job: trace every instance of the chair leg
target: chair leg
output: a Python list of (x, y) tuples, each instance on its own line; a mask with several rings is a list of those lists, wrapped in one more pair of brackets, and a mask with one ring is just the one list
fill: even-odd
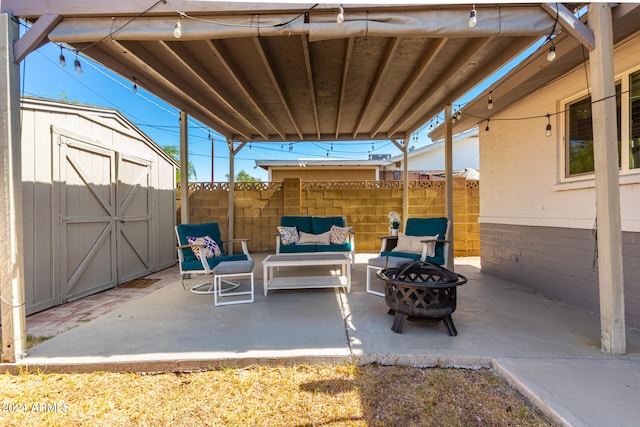
[(384, 297), (384, 293), (372, 290), (371, 285), (371, 270), (376, 269), (376, 270), (380, 270), (380, 268), (368, 265), (367, 265), (366, 286), (366, 292), (375, 295)]
[(392, 325), (391, 330), (396, 333), (402, 333), (404, 323), (407, 317), (406, 315), (397, 311), (396, 311), (394, 316), (394, 320)]

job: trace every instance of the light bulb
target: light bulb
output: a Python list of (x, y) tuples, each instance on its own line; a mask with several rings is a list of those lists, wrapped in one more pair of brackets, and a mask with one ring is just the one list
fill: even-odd
[(176, 23), (175, 26), (173, 33), (173, 35), (176, 39), (180, 39), (182, 36), (182, 27), (180, 18)]
[(65, 68), (67, 64), (66, 65), (66, 60), (63, 54), (61, 53), (59, 57), (59, 63), (60, 67)]
[(344, 10), (342, 6), (339, 7), (339, 12), (336, 19), (337, 24), (342, 24), (344, 21)]
[(551, 136), (552, 132), (551, 133), (552, 127), (550, 121), (550, 114), (547, 114), (548, 124), (547, 122), (546, 129), (546, 136), (549, 137)]
[(547, 61), (552, 62), (556, 57), (556, 50), (555, 45), (552, 45), (549, 50), (548, 54), (547, 55)]
[(468, 22), (468, 26), (471, 28), (475, 27), (477, 23), (477, 13), (475, 7), (470, 11), (470, 17)]
[(77, 75), (81, 75), (83, 72), (81, 64), (77, 57), (76, 58), (74, 61), (74, 66), (75, 72)]
[(493, 103), (491, 95), (490, 94), (487, 105), (488, 110), (492, 110), (494, 106)]
[(458, 110), (455, 116), (456, 119), (459, 120), (461, 119), (461, 112), (459, 111)]

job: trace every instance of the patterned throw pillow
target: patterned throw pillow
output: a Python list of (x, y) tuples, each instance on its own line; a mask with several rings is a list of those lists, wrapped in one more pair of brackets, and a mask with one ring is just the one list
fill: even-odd
[(296, 226), (289, 227), (283, 226), (278, 226), (277, 228), (280, 234), (281, 240), (281, 245), (293, 245), (298, 243), (299, 239), (299, 235)]
[(349, 234), (351, 231), (352, 227), (340, 227), (333, 225), (330, 230), (330, 244), (343, 244), (347, 241)]
[(200, 255), (203, 254), (205, 258), (212, 258), (217, 257), (222, 255), (222, 252), (215, 240), (208, 236), (200, 237), (196, 238), (196, 237), (187, 236), (186, 238), (193, 251), (196, 258), (200, 259)]

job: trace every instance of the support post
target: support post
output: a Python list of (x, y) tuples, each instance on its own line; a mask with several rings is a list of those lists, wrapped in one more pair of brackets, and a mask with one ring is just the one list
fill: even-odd
[[(234, 144), (232, 140), (226, 140), (229, 147), (229, 191), (228, 198), (228, 239), (230, 240), (234, 238), (234, 220), (235, 212), (234, 201), (235, 179), (235, 163), (234, 159), (235, 155)], [(229, 244), (229, 253), (232, 254), (233, 252), (233, 244)]]
[(452, 147), (452, 104), (446, 104), (444, 111), (445, 139), (445, 168), (446, 214), (449, 225), (448, 248), (446, 268), (452, 271), (454, 270), (454, 237), (455, 233), (454, 228), (453, 188)]
[(595, 35), (595, 47), (590, 53), (590, 62), (592, 93), (592, 109), (596, 210), (598, 230), (598, 266), (601, 326), (601, 350), (606, 353), (624, 354), (626, 349), (624, 295), (620, 203), (617, 136), (616, 125), (616, 102), (611, 8), (608, 3), (590, 3), (589, 8), (589, 17), (588, 22)]
[(403, 215), (405, 219), (403, 223), (403, 231), (406, 232), (406, 220), (410, 217), (409, 208), (409, 195), (408, 180), (409, 182), (408, 173), (409, 166), (408, 163), (408, 138), (406, 134), (403, 143)]
[(1, 13), (0, 18), (0, 75), (0, 92), (2, 99), (0, 106), (0, 308), (2, 327), (2, 362), (15, 363), (25, 356), (26, 338), (25, 302), (24, 291), (24, 262), (23, 229), (20, 117), (20, 76), (19, 64), (14, 61), (14, 44), (19, 38), (19, 25), (8, 13)]
[(184, 111), (180, 111), (180, 151), (181, 183), (181, 224), (189, 224), (189, 203), (188, 180), (189, 176), (188, 143), (188, 114)]

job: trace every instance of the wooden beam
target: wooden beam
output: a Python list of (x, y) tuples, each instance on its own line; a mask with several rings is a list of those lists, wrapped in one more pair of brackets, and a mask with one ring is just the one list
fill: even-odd
[(304, 60), (307, 77), (307, 81), (309, 92), (310, 102), (313, 108), (313, 113), (315, 126), (318, 139), (320, 138), (320, 131), (321, 133), (319, 116), (317, 99), (315, 91), (314, 79), (312, 69), (311, 59), (309, 51), (309, 46), (308, 37), (305, 35), (299, 37), (302, 44), (302, 49)]
[(265, 71), (269, 78), (280, 100), (282, 107), (286, 112), (289, 119), (294, 127), (299, 138), (303, 140), (303, 134), (298, 125), (292, 113), (291, 108), (285, 97), (279, 80), (275, 73), (274, 68), (270, 61), (263, 43), (259, 37), (253, 37), (254, 43), (257, 52), (264, 65)]
[(215, 55), (223, 68), (225, 69), (229, 76), (236, 84), (244, 96), (247, 102), (251, 105), (254, 110), (263, 120), (267, 122), (272, 129), (283, 139), (285, 138), (285, 134), (274, 122), (271, 118), (269, 118), (266, 112), (256, 100), (258, 97), (250, 90), (250, 86), (246, 78), (240, 77), (245, 74), (231, 64), (227, 58), (229, 57), (216, 40), (206, 40), (205, 42)]
[(563, 29), (591, 51), (595, 48), (595, 40), (594, 33), (578, 19), (561, 3), (544, 3), (540, 5), (553, 19), (557, 19)]
[(624, 293), (619, 181), (615, 82), (611, 9), (607, 3), (590, 3), (588, 23), (593, 30), (596, 42), (595, 47), (590, 53), (590, 61), (592, 96), (592, 112), (597, 226), (598, 264), (601, 328), (601, 350), (606, 353), (624, 354), (626, 350)]
[[(192, 94), (199, 94), (194, 99), (200, 99), (208, 101), (215, 100), (214, 105), (223, 105), (222, 111), (226, 113), (231, 113), (231, 117), (236, 117), (242, 126), (251, 129), (263, 138), (267, 139), (267, 133), (259, 129), (243, 114), (241, 107), (236, 106), (237, 101), (215, 82), (209, 72), (188, 49), (185, 48), (185, 44), (181, 43), (169, 43), (162, 41), (157, 41), (161, 51), (154, 56), (163, 58), (163, 63), (173, 63), (172, 69), (176, 70), (177, 65), (181, 66), (184, 70), (178, 70), (168, 74), (168, 78), (173, 81), (176, 86), (182, 86), (188, 83), (187, 88), (192, 88)], [(228, 123), (232, 120), (229, 119), (224, 120)], [(152, 67), (157, 70), (157, 66)]]
[(343, 108), (346, 97), (346, 91), (348, 78), (348, 74), (350, 70), (350, 64), (353, 51), (354, 41), (354, 37), (347, 38), (347, 44), (344, 57), (342, 75), (340, 87), (340, 92), (337, 111), (336, 125), (335, 130), (335, 137), (337, 140), (340, 133), (340, 128)]
[(47, 37), (49, 33), (62, 19), (62, 15), (42, 15), (20, 39), (15, 42), (14, 49), (14, 60), (19, 63), (31, 52), (35, 50), (47, 42)]
[(444, 38), (440, 38), (433, 41), (425, 50), (422, 55), (422, 60), (418, 66), (413, 71), (410, 77), (400, 93), (395, 97), (393, 102), (380, 119), (372, 133), (374, 137), (379, 133), (381, 129), (387, 121), (396, 110), (404, 98), (414, 87), (417, 82), (424, 74), (433, 63), (437, 55), (445, 45), (448, 39)]
[(455, 74), (452, 70), (459, 70), (468, 67), (468, 62), (476, 53), (487, 45), (493, 38), (477, 38), (469, 43), (465, 52), (453, 59), (453, 60), (435, 80), (429, 87), (409, 109), (402, 115), (401, 119), (391, 126), (388, 133), (393, 134), (400, 130), (404, 124), (410, 121), (411, 117), (419, 112), (425, 104), (429, 103), (431, 96), (442, 89), (446, 84)]
[(2, 326), (2, 354), (0, 361), (14, 363), (24, 356), (26, 347), (26, 332), (24, 282), (23, 213), (22, 204), (22, 184), (20, 117), (20, 68), (14, 57), (14, 44), (19, 38), (18, 24), (11, 15), (2, 12), (0, 19), (0, 92), (2, 99), (0, 104), (0, 311)]
[(355, 138), (358, 133), (364, 119), (368, 114), (368, 110), (372, 103), (376, 93), (380, 86), (383, 78), (391, 65), (393, 57), (401, 42), (401, 37), (395, 37), (390, 39), (385, 50), (383, 57), (380, 62), (375, 76), (367, 94), (367, 98), (362, 106), (360, 113), (353, 130), (352, 135)]

